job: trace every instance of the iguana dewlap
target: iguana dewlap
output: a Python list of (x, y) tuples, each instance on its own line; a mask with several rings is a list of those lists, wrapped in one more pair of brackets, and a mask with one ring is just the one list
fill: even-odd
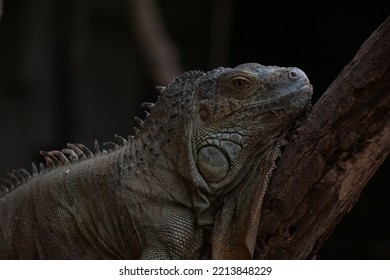
[(34, 163), (32, 173), (22, 169), (11, 172), (8, 177), (0, 179), (0, 259), (198, 259), (204, 257), (210, 248), (212, 259), (252, 259), (263, 197), (279, 151), (278, 147), (281, 136), (306, 109), (312, 93), (312, 88), (305, 74), (297, 68), (286, 68), (249, 63), (232, 68), (219, 68), (206, 73), (198, 71), (187, 72), (176, 78), (166, 87), (159, 87), (161, 93), (156, 104), (148, 103), (143, 104), (151, 110), (144, 121), (139, 120), (140, 128), (135, 130), (135, 136), (126, 140), (118, 136), (118, 144), (106, 143), (102, 150), (97, 143), (94, 152), (79, 144), (70, 145), (61, 151), (41, 152), (47, 163), (38, 170)]

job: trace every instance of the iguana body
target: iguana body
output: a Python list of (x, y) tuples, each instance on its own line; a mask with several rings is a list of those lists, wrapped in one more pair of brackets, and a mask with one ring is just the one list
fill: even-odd
[(310, 99), (312, 89), (305, 74), (297, 68), (284, 68), (254, 64), (246, 64), (231, 68), (221, 68), (205, 73), (197, 71), (184, 73), (165, 88), (160, 88), (161, 94), (156, 104), (144, 104), (152, 110), (128, 142), (118, 136), (121, 145), (109, 144), (108, 152), (96, 146), (94, 154), (82, 145), (71, 145), (65, 150), (42, 153), (46, 161), (46, 170), (37, 171), (34, 164), (32, 178), (24, 169), (10, 173), (10, 178), (0, 180), (4, 193), (0, 198), (0, 259), (198, 259), (204, 256), (211, 246), (211, 257), (215, 259), (235, 259), (252, 258), (262, 200), (278, 151), (278, 143), (280, 136), (305, 109)]

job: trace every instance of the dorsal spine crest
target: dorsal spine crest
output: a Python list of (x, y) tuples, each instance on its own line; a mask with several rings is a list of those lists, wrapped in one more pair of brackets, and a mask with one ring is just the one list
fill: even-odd
[(39, 167), (33, 162), (31, 165), (31, 172), (30, 172), (23, 168), (10, 171), (5, 178), (0, 177), (0, 198), (18, 187), (29, 181), (33, 178), (44, 174), (48, 171), (58, 167), (72, 164), (88, 158), (96, 157), (102, 154), (106, 154), (117, 150), (121, 147), (125, 146), (128, 142), (126, 139), (118, 135), (114, 135), (118, 142), (118, 144), (111, 142), (107, 142), (103, 143), (103, 150), (101, 150), (97, 139), (94, 143), (94, 153), (84, 145), (77, 143), (68, 143), (66, 148), (61, 149), (63, 150), (41, 151), (38, 153), (43, 157), (45, 164), (39, 162)]

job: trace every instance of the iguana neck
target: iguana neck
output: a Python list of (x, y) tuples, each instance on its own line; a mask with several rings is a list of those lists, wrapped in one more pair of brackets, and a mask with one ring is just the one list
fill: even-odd
[(177, 145), (178, 141), (174, 137), (170, 136), (165, 137), (154, 134), (149, 131), (146, 131), (138, 135), (133, 140), (128, 142), (121, 150), (119, 158), (119, 170), (126, 189), (131, 192), (136, 188), (138, 193), (150, 201), (158, 201), (171, 200), (173, 196), (177, 202), (187, 207), (192, 208), (190, 201), (191, 189), (188, 182), (178, 171), (179, 159), (182, 153)]

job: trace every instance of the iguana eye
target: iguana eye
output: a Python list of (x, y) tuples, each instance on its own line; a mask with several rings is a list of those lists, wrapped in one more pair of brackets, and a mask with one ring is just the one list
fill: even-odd
[(245, 93), (249, 91), (252, 88), (253, 84), (252, 80), (244, 76), (236, 76), (230, 79), (229, 88), (233, 91), (239, 93)]

